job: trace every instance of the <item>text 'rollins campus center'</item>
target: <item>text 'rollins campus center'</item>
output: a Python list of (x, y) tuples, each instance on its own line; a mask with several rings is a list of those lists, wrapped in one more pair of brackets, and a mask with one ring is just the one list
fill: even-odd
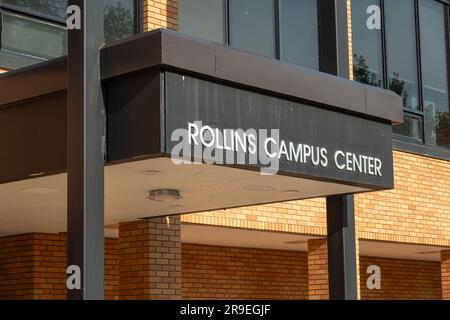
[[(66, 299), (68, 265), (80, 265), (86, 287), (85, 298), (136, 299), (450, 299), (450, 1), (431, 0), (104, 0), (104, 45), (99, 46), (98, 60), (92, 61), (75, 45), (79, 35), (66, 24), (68, 0), (0, 0), (0, 299)], [(99, 208), (105, 220), (78, 219), (74, 190), (78, 190), (86, 211), (97, 192), (81, 182), (96, 176), (97, 172), (82, 169), (89, 166), (90, 140), (78, 141), (76, 132), (90, 136), (78, 124), (97, 130), (102, 182)], [(93, 102), (100, 107), (97, 116), (78, 112), (76, 106)], [(73, 83), (84, 78), (84, 103)], [(98, 244), (102, 263), (94, 263), (93, 250)], [(98, 23), (86, 13), (86, 25)], [(85, 76), (72, 71), (79, 65)], [(94, 227), (102, 230), (95, 238)]]

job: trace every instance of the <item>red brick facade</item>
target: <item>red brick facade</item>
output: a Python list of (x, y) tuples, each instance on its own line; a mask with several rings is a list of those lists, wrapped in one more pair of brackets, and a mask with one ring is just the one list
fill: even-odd
[(38, 275), (34, 270), (34, 265), (35, 255), (33, 234), (10, 237), (5, 237), (0, 239), (0, 299), (31, 299), (38, 298), (39, 295), (34, 291), (34, 277)]
[[(327, 252), (325, 239), (308, 240), (308, 252), (223, 247), (180, 243), (179, 218), (171, 218), (169, 226), (164, 218), (121, 224), (120, 233), (123, 239), (106, 239), (105, 250), (105, 299), (299, 299), (328, 299)], [(64, 234), (26, 234), (0, 238), (0, 299), (65, 299), (66, 238)], [(450, 251), (442, 251), (442, 262), (436, 262), (368, 257), (360, 257), (360, 287), (362, 299), (450, 299)], [(369, 275), (365, 272), (369, 265), (378, 265), (381, 269), (381, 290), (369, 290), (365, 284)]]
[(446, 300), (450, 300), (450, 250), (446, 250), (448, 251), (441, 251), (441, 276), (442, 298)]
[(259, 249), (220, 247), (192, 244), (182, 244), (182, 251), (183, 264), (182, 269), (182, 286), (184, 299), (308, 299), (307, 260), (307, 254), (303, 252)]
[[(360, 277), (361, 299), (365, 300), (380, 299), (386, 299), (390, 300), (397, 299), (442, 299), (441, 289), (440, 266), (439, 262), (379, 258), (371, 257), (360, 257)], [(366, 269), (370, 265), (376, 265), (380, 267), (381, 271), (381, 290), (368, 290), (366, 282), (369, 276)]]
[[(27, 234), (0, 238), (0, 299), (66, 299), (66, 238), (65, 234)], [(105, 299), (118, 299), (118, 272), (117, 239), (105, 239)]]

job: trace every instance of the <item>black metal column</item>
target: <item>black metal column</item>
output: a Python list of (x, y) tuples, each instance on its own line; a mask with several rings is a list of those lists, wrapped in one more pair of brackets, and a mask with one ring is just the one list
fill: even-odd
[(67, 218), (68, 242), (68, 266), (78, 266), (81, 270), (81, 289), (68, 289), (68, 299), (90, 299), (104, 299), (104, 159), (102, 139), (104, 135), (103, 102), (100, 78), (99, 48), (104, 44), (103, 28), (104, 0), (70, 0), (68, 4), (78, 6), (81, 10), (81, 29), (68, 30), (68, 129), (67, 133), (68, 145), (67, 155), (68, 179)]
[(356, 256), (355, 233), (354, 208), (354, 195), (346, 195), (344, 196), (335, 196), (327, 197), (327, 222), (328, 264), (329, 288), (330, 299), (335, 300), (357, 300)]

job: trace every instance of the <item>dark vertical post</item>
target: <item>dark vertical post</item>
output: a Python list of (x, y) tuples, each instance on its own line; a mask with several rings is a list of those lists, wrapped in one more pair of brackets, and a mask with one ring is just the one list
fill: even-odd
[(100, 77), (99, 48), (104, 44), (103, 29), (103, 0), (69, 0), (69, 5), (77, 5), (81, 10), (81, 29), (68, 30), (68, 148), (67, 152), (68, 184), (67, 215), (68, 245), (68, 265), (77, 265), (81, 270), (81, 289), (68, 290), (68, 299), (104, 299), (104, 293), (104, 160), (102, 139), (104, 135), (103, 110), (103, 102)]
[(333, 196), (327, 197), (327, 222), (328, 264), (329, 288), (330, 299), (335, 300), (357, 300), (356, 256), (355, 233), (354, 208), (354, 195), (345, 195), (343, 196)]
[[(330, 299), (337, 300), (353, 300), (357, 299), (356, 256), (355, 231), (354, 218), (354, 199), (353, 195), (327, 197), (327, 229), (328, 263), (329, 293)], [(338, 0), (318, 0), (319, 45), (319, 63), (320, 71), (335, 75), (346, 76), (348, 75), (343, 71), (348, 65), (339, 66), (339, 51), (342, 55), (342, 49), (348, 47), (348, 44), (342, 44), (342, 39), (338, 39), (338, 29), (343, 27), (336, 24), (336, 15), (342, 17), (346, 12), (346, 2)]]

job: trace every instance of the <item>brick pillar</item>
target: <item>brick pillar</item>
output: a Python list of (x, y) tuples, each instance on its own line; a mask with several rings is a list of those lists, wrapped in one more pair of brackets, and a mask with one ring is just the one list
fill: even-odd
[(119, 238), (120, 300), (146, 300), (150, 299), (157, 300), (164, 300), (181, 299), (181, 252), (180, 229), (181, 225), (179, 216), (174, 216), (169, 218), (161, 217), (119, 224)]
[(329, 299), (328, 269), (327, 243), (326, 239), (312, 239), (308, 241), (308, 275), (309, 297), (310, 300), (325, 300)]
[(442, 299), (446, 300), (450, 300), (450, 250), (445, 250), (447, 251), (441, 251), (441, 275), (442, 295)]
[(143, 29), (145, 32), (160, 28), (166, 28), (176, 30), (178, 30), (178, 0), (143, 0)]

